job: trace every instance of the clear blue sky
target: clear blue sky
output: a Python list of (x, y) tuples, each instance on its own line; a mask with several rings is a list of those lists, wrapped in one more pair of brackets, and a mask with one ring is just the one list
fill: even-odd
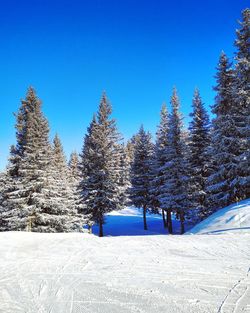
[(117, 120), (119, 129), (127, 139), (137, 131), (142, 122), (149, 131), (154, 132), (159, 119), (159, 110), (164, 100), (168, 105), (173, 85), (177, 86), (182, 104), (182, 113), (187, 117), (190, 111), (192, 95), (195, 86), (199, 87), (204, 101), (208, 108), (213, 102), (213, 91), (215, 68), (222, 48), (229, 56), (233, 56), (235, 32), (241, 11), (249, 5), (249, 0), (211, 0), (207, 1), (189, 0), (120, 0), (89, 0), (85, 1), (69, 0), (9, 0), (1, 1), (0, 20), (0, 36), (1, 40), (0, 63), (0, 170), (5, 167), (10, 145), (15, 142), (14, 118), (13, 114), (18, 108), (28, 86), (34, 86), (43, 102), (43, 109), (50, 123), (52, 137), (57, 131), (61, 137), (67, 156), (73, 149), (80, 150), (85, 132), (93, 113), (97, 109), (102, 91), (105, 89), (113, 106), (113, 115)]

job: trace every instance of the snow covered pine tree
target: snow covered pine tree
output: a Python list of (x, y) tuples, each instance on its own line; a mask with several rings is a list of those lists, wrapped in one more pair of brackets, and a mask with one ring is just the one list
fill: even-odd
[(185, 145), (184, 138), (182, 131), (183, 126), (179, 109), (180, 104), (176, 89), (174, 88), (171, 100), (172, 110), (169, 118), (169, 122), (168, 143), (166, 149), (167, 161), (163, 167), (163, 185), (161, 189), (161, 194), (159, 197), (162, 208), (170, 212), (169, 221), (171, 224), (171, 212), (175, 212), (181, 223), (181, 234), (184, 234), (184, 227), (185, 215), (189, 206), (188, 188), (189, 188), (188, 184), (189, 180), (187, 175), (188, 171), (187, 166), (187, 161), (185, 157)]
[(217, 85), (215, 89), (217, 93), (215, 104), (212, 111), (217, 115), (213, 122), (212, 145), (213, 164), (214, 168), (212, 174), (209, 178), (209, 184), (208, 188), (209, 196), (209, 205), (215, 210), (250, 196), (250, 110), (250, 31), (250, 9), (245, 9), (242, 13), (242, 22), (240, 22), (241, 27), (237, 32), (237, 37), (235, 44), (238, 50), (235, 58), (236, 64), (234, 69), (224, 53), (221, 54), (217, 76)]
[(130, 198), (133, 205), (139, 208), (143, 208), (143, 216), (144, 230), (148, 229), (147, 227), (146, 214), (150, 207), (150, 194), (151, 172), (151, 163), (153, 151), (153, 145), (150, 133), (146, 133), (142, 125), (136, 137), (134, 149), (134, 159), (132, 164), (131, 175), (131, 181)]
[(218, 72), (216, 76), (217, 85), (213, 88), (217, 93), (215, 100), (215, 103), (212, 108), (212, 112), (216, 115), (212, 122), (211, 146), (210, 151), (212, 170), (211, 174), (208, 179), (208, 185), (207, 189), (208, 195), (208, 206), (210, 209), (210, 213), (217, 209), (224, 207), (232, 203), (233, 195), (232, 189), (229, 185), (234, 178), (235, 168), (235, 164), (234, 160), (236, 151), (239, 145), (240, 144), (235, 136), (236, 130), (235, 124), (232, 117), (234, 82), (234, 72), (228, 59), (224, 52), (222, 52), (220, 58), (218, 68)]
[(164, 182), (163, 175), (163, 168), (167, 161), (166, 149), (168, 144), (168, 140), (169, 122), (167, 109), (166, 104), (163, 104), (160, 114), (160, 122), (156, 136), (156, 143), (154, 149), (154, 153), (152, 159), (152, 164), (151, 168), (152, 174), (152, 179), (150, 189), (150, 200), (152, 209), (155, 213), (159, 213), (160, 208), (161, 210), (163, 220), (163, 224), (165, 228), (169, 226), (169, 232), (172, 232), (172, 228), (171, 221), (168, 220), (169, 214), (167, 214), (167, 220), (165, 214), (166, 210), (161, 207), (160, 199), (161, 193), (161, 188)]
[(235, 160), (236, 168), (233, 181), (232, 179), (230, 186), (233, 190), (233, 202), (241, 200), (250, 197), (250, 9), (248, 8), (242, 12), (242, 22), (240, 22), (241, 28), (236, 32), (237, 36), (235, 43), (237, 50), (235, 61), (236, 59), (234, 88), (234, 103), (233, 118), (237, 132), (235, 134), (239, 143), (237, 147)]
[(199, 221), (203, 219), (207, 216), (206, 201), (206, 191), (208, 172), (209, 156), (208, 152), (208, 148), (210, 144), (210, 125), (208, 113), (206, 111), (203, 103), (198, 89), (195, 89), (193, 100), (193, 112), (189, 115), (193, 118), (189, 126), (189, 150), (188, 157), (189, 167), (190, 205), (192, 208), (192, 212), (190, 212), (194, 221)]
[(119, 172), (118, 164), (115, 164), (119, 157), (117, 147), (120, 137), (117, 131), (115, 120), (110, 118), (112, 111), (111, 106), (107, 98), (105, 93), (103, 93), (97, 115), (97, 120), (95, 116), (94, 116), (84, 140), (83, 150), (81, 156), (82, 182), (81, 180), (80, 186), (81, 192), (79, 204), (82, 210), (89, 218), (89, 223), (99, 223), (99, 236), (103, 237), (103, 225), (105, 221), (105, 214), (113, 210), (121, 209), (120, 200), (121, 195), (119, 185), (119, 175), (116, 174)]
[(69, 173), (70, 171), (70, 176), (71, 180), (75, 182), (76, 185), (79, 184), (80, 178), (80, 170), (79, 157), (77, 152), (75, 151), (71, 153), (70, 158), (68, 163)]
[(76, 200), (76, 186), (72, 183), (72, 179), (70, 171), (67, 163), (62, 144), (58, 135), (56, 134), (53, 142), (52, 153), (53, 163), (52, 161), (51, 176), (52, 177), (51, 184), (52, 188), (51, 193), (53, 192), (58, 204), (61, 208), (65, 210), (65, 214), (67, 217), (64, 227), (64, 231), (70, 232), (71, 231), (82, 231), (82, 227), (85, 220), (83, 215), (78, 213), (77, 209)]
[(22, 101), (22, 104), (17, 115), (17, 123), (16, 127), (17, 133), (17, 145), (11, 149), (11, 155), (7, 171), (6, 183), (3, 192), (3, 205), (2, 219), (5, 226), (5, 230), (23, 230), (28, 229), (33, 231), (46, 232), (63, 232), (72, 230), (72, 223), (75, 228), (75, 216), (72, 222), (72, 215), (71, 208), (65, 207), (58, 198), (58, 189), (56, 183), (54, 160), (51, 147), (49, 141), (49, 128), (48, 123), (41, 110), (41, 102), (38, 98), (33, 88), (29, 88), (27, 94), (26, 99)]

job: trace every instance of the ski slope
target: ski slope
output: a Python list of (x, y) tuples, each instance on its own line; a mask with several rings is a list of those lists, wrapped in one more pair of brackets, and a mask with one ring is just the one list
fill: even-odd
[(219, 210), (215, 213), (202, 222), (197, 225), (188, 232), (188, 234), (211, 234), (234, 233), (239, 233), (250, 232), (250, 198), (229, 206)]
[[(112, 213), (108, 216), (105, 228), (109, 236), (102, 238), (93, 235), (76, 233), (68, 234), (45, 234), (21, 232), (0, 233), (0, 313), (153, 313), (157, 312), (172, 313), (231, 313), (250, 312), (250, 233), (246, 231), (241, 233), (220, 232), (219, 236), (205, 234), (180, 236), (176, 235), (157, 234), (155, 225), (162, 222), (159, 216), (149, 216), (150, 235), (145, 236), (134, 229), (137, 223), (142, 223), (139, 211), (128, 208), (126, 212)], [(245, 212), (245, 202), (240, 204), (239, 211)], [(127, 225), (130, 236), (122, 235)], [(222, 224), (223, 219), (221, 215), (219, 229), (227, 228)], [(132, 226), (125, 224), (132, 221), (136, 223)], [(112, 229), (113, 221), (117, 223)]]

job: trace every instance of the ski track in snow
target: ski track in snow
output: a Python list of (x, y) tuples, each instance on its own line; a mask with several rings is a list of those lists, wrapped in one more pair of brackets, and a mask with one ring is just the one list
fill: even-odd
[(222, 302), (221, 306), (219, 308), (218, 313), (228, 312), (232, 312), (228, 310), (227, 306), (233, 306), (233, 310), (232, 313), (243, 312), (250, 312), (250, 291), (249, 293), (250, 282), (249, 275), (250, 269), (249, 267), (246, 277), (245, 277), (241, 279), (231, 288), (226, 296)]
[(198, 313), (202, 312), (231, 313), (250, 312), (250, 276), (249, 272), (250, 258), (250, 234), (224, 235), (217, 236), (209, 235), (169, 236), (164, 235), (117, 237), (109, 237), (99, 238), (93, 235), (81, 234), (46, 234), (12, 232), (0, 234), (0, 313), (74, 313), (90, 312), (111, 313), (136, 312), (145, 313), (165, 312), (178, 313), (187, 312)]

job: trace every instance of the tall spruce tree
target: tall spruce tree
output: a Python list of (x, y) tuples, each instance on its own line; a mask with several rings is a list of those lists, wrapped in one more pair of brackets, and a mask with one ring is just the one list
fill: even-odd
[(81, 203), (83, 212), (89, 216), (90, 223), (99, 223), (99, 236), (103, 237), (103, 225), (105, 221), (105, 214), (113, 210), (121, 209), (120, 203), (120, 192), (118, 176), (119, 169), (115, 161), (118, 159), (117, 154), (117, 145), (120, 137), (117, 131), (115, 120), (110, 118), (112, 111), (111, 106), (107, 98), (105, 92), (102, 96), (99, 108), (97, 115), (97, 119), (94, 117), (89, 128), (86, 137), (85, 135), (84, 145), (81, 157), (81, 165), (83, 178), (80, 185), (81, 187)]
[[(37, 189), (41, 189), (40, 186), (44, 177), (45, 169), (49, 163), (48, 151), (50, 150), (50, 147), (46, 137), (48, 134), (48, 125), (40, 110), (41, 106), (41, 102), (37, 97), (34, 89), (30, 87), (28, 90), (25, 100), (22, 101), (21, 106), (16, 116), (17, 120), (16, 127), (16, 132), (17, 144), (11, 148), (9, 163), (7, 168), (6, 183), (3, 194), (3, 218), (6, 230), (24, 230), (27, 226), (29, 222), (28, 219), (32, 214), (33, 206), (32, 196)], [(34, 154), (34, 151), (44, 138), (45, 136), (44, 148), (44, 152), (40, 145), (41, 150)], [(36, 161), (39, 157), (39, 161), (36, 165)], [(42, 134), (37, 135), (42, 130)]]
[(235, 60), (236, 59), (234, 89), (234, 105), (232, 115), (236, 130), (234, 135), (237, 139), (238, 143), (234, 161), (236, 165), (235, 174), (230, 186), (233, 191), (233, 202), (238, 201), (250, 197), (250, 9), (248, 8), (242, 12), (242, 20), (240, 23), (240, 29), (236, 30), (237, 38), (235, 42), (237, 49)]
[(134, 148), (134, 159), (132, 164), (131, 175), (131, 181), (130, 198), (133, 205), (139, 208), (143, 208), (143, 216), (144, 230), (148, 229), (147, 227), (146, 214), (150, 207), (150, 195), (151, 173), (151, 163), (153, 150), (153, 146), (151, 137), (150, 133), (146, 133), (142, 125), (137, 135)]
[(152, 208), (155, 213), (157, 213), (161, 210), (163, 221), (164, 228), (168, 227), (168, 220), (165, 215), (166, 210), (161, 207), (160, 199), (161, 195), (161, 189), (164, 182), (163, 168), (167, 161), (166, 149), (168, 145), (168, 143), (169, 119), (166, 104), (163, 104), (160, 114), (160, 124), (159, 124), (156, 136), (156, 142), (154, 150), (154, 154), (152, 160), (152, 179), (150, 191), (151, 203)]
[(51, 179), (53, 189), (52, 188), (51, 193), (53, 191), (56, 199), (57, 199), (57, 205), (64, 209), (65, 214), (64, 218), (66, 219), (64, 231), (82, 231), (82, 226), (85, 221), (85, 217), (81, 214), (78, 213), (78, 208), (76, 202), (77, 197), (76, 192), (76, 187), (72, 180), (71, 174), (68, 167), (66, 158), (64, 153), (62, 144), (57, 133), (53, 141), (53, 146), (52, 153), (53, 159), (51, 171)]
[(189, 144), (188, 142), (189, 150), (188, 156), (189, 166), (189, 171), (190, 203), (193, 213), (192, 215), (195, 221), (200, 220), (207, 216), (206, 199), (206, 193), (207, 179), (209, 170), (208, 169), (209, 159), (208, 148), (210, 144), (210, 126), (209, 117), (203, 103), (198, 89), (195, 89), (192, 106), (193, 106), (193, 112), (189, 115), (193, 118), (189, 126)]
[[(87, 224), (91, 233), (92, 231), (92, 226), (97, 222), (98, 224), (98, 217), (94, 202), (96, 193), (94, 192), (98, 190), (94, 188), (98, 184), (97, 177), (94, 177), (95, 169), (96, 141), (96, 137), (98, 133), (96, 115), (94, 115), (92, 121), (87, 129), (87, 133), (84, 138), (84, 141), (82, 151), (79, 162), (80, 180), (77, 190), (78, 199), (77, 203), (78, 207), (78, 211), (83, 215), (87, 216), (88, 218)], [(99, 231), (102, 231), (101, 227), (99, 227)], [(100, 221), (103, 223), (103, 220)]]
[(217, 85), (213, 88), (217, 93), (215, 99), (215, 103), (212, 108), (212, 112), (216, 115), (212, 122), (212, 132), (210, 153), (211, 161), (211, 173), (208, 179), (208, 185), (207, 189), (208, 195), (208, 201), (209, 213), (211, 213), (215, 210), (229, 205), (233, 200), (233, 191), (231, 187), (231, 183), (235, 176), (236, 169), (235, 158), (236, 152), (239, 148), (240, 143), (235, 135), (237, 131), (234, 119), (233, 118), (233, 108), (234, 104), (233, 97), (235, 79), (234, 78), (234, 72), (232, 66), (224, 52), (222, 51), (217, 69), (218, 70), (216, 77)]
[(8, 175), (13, 178), (19, 176), (19, 166), (24, 153), (27, 136), (27, 125), (29, 113), (34, 111), (35, 106), (40, 105), (40, 100), (36, 96), (35, 89), (29, 86), (25, 99), (21, 101), (21, 105), (17, 113), (15, 114), (16, 120), (15, 129), (16, 127), (16, 145), (12, 145), (10, 150), (10, 154), (8, 168)]
[[(182, 129), (183, 129), (182, 120), (179, 110), (180, 104), (176, 89), (174, 88), (171, 100), (172, 109), (169, 119), (168, 144), (166, 150), (167, 160), (163, 169), (163, 174), (164, 184), (161, 189), (160, 203), (162, 208), (168, 211), (170, 226), (171, 224), (171, 212), (175, 212), (178, 219), (180, 219), (181, 227), (181, 234), (184, 234), (184, 225), (185, 217), (189, 204), (187, 167), (187, 161), (185, 157), (185, 142), (183, 138)], [(172, 232), (171, 226), (170, 228), (170, 232)]]
[[(28, 229), (33, 231), (48, 232), (60, 232), (73, 230), (80, 219), (71, 218), (69, 214), (70, 209), (62, 205), (61, 199), (61, 195), (56, 185), (55, 165), (52, 150), (49, 141), (49, 128), (48, 123), (41, 110), (41, 102), (38, 98), (33, 88), (29, 88), (26, 98), (22, 103), (22, 108), (27, 106), (30, 110), (18, 110), (23, 113), (25, 118), (18, 117), (17, 130), (17, 146), (12, 148), (11, 153), (10, 163), (7, 169), (7, 174), (6, 183), (3, 194), (3, 209), (2, 218), (4, 222), (5, 230), (23, 230)], [(20, 119), (22, 122), (22, 127), (18, 127)], [(13, 172), (13, 168), (18, 169)], [(18, 141), (20, 137), (22, 140)]]

